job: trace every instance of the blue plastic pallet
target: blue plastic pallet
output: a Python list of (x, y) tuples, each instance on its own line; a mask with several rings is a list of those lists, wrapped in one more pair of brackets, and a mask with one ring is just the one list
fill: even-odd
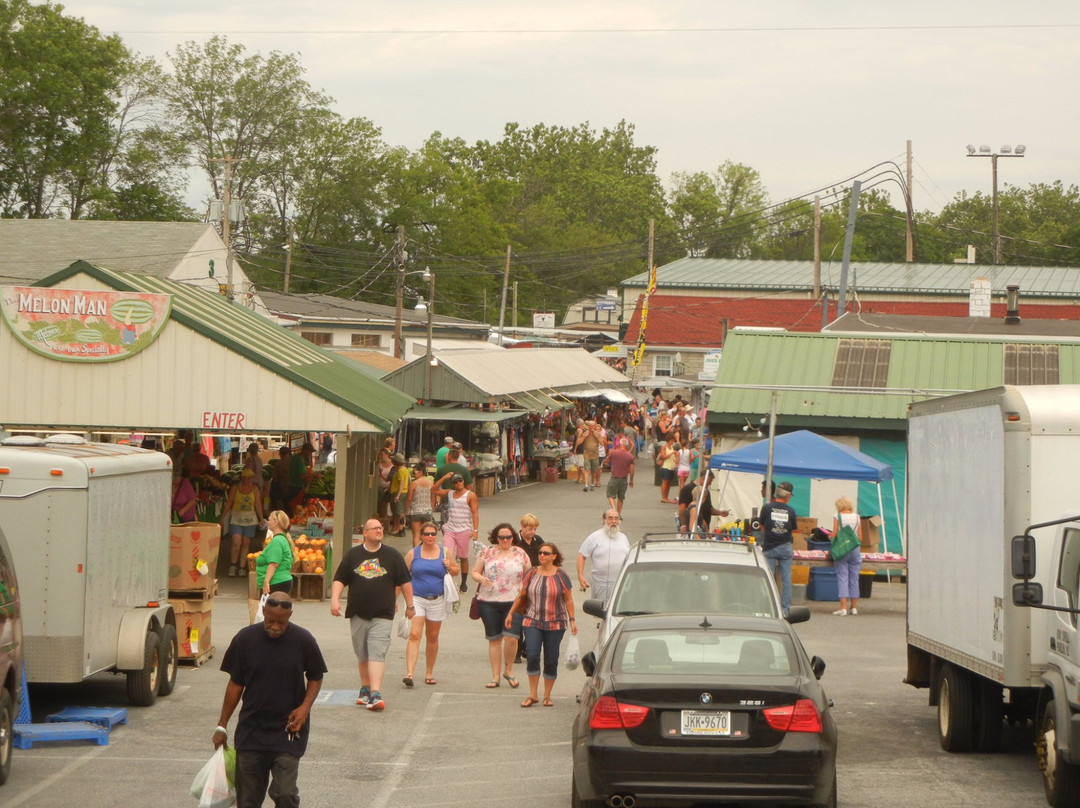
[(29, 724), (16, 724), (13, 728), (13, 745), (20, 749), (31, 749), (34, 743), (83, 740), (93, 740), (99, 745), (109, 745), (109, 730), (99, 725), (82, 722), (68, 722), (63, 723)]
[(47, 716), (46, 721), (51, 723), (68, 722), (85, 722), (102, 726), (109, 730), (119, 724), (126, 724), (128, 720), (128, 714), (126, 708), (74, 707), (70, 706)]

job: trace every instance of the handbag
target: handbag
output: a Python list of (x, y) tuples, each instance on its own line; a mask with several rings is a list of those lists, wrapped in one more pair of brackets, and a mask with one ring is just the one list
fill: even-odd
[(480, 620), (480, 609), (479, 605), (478, 594), (473, 596), (470, 604), (469, 615), (470, 619), (476, 620)]
[(853, 551), (860, 547), (860, 540), (854, 529), (847, 525), (842, 524), (839, 513), (837, 516), (837, 522), (839, 527), (831, 541), (830, 556), (835, 560), (840, 560), (847, 556)]

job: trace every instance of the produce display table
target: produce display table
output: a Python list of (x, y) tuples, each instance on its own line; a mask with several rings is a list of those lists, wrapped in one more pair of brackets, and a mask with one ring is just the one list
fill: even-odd
[[(863, 567), (867, 569), (893, 569), (906, 571), (907, 563), (907, 557), (892, 553), (863, 553), (862, 560)], [(798, 566), (817, 567), (832, 566), (833, 562), (824, 551), (794, 551), (793, 565)]]

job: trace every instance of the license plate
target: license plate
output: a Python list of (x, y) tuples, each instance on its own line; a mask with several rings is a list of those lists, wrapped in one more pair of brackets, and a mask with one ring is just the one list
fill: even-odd
[(681, 734), (685, 736), (728, 736), (731, 732), (731, 715), (729, 711), (708, 711), (682, 710), (681, 715)]

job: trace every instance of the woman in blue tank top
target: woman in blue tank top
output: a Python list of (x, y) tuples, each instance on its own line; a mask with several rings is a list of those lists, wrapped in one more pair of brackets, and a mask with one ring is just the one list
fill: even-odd
[(430, 522), (422, 524), (421, 543), (408, 552), (404, 559), (411, 573), (415, 610), (406, 651), (407, 672), (402, 682), (408, 687), (412, 687), (414, 670), (419, 656), (420, 637), (426, 635), (425, 666), (425, 684), (434, 685), (433, 670), (438, 652), (438, 641), (442, 622), (448, 614), (444, 586), (444, 578), (447, 573), (454, 577), (460, 573), (460, 567), (454, 555), (436, 543), (438, 535), (436, 526)]

